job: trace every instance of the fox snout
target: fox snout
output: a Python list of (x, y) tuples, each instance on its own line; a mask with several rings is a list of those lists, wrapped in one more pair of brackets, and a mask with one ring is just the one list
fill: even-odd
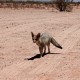
[(33, 40), (33, 43), (36, 43), (36, 40)]

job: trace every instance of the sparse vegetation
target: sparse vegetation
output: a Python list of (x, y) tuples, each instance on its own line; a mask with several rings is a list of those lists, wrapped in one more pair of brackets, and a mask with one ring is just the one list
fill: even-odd
[(56, 4), (56, 8), (60, 11), (68, 11), (68, 12), (72, 11), (73, 8), (71, 4), (73, 1), (74, 0), (57, 0), (55, 2)]
[(21, 9), (26, 8), (35, 8), (42, 9), (46, 9), (53, 8), (51, 9), (55, 8), (60, 11), (62, 12), (63, 11), (68, 11), (68, 12), (72, 11), (73, 8), (73, 4), (78, 7), (80, 3), (80, 2), (73, 2), (73, 0), (53, 0), (50, 2), (46, 2), (32, 1), (15, 1), (11, 0), (7, 1), (6, 0), (4, 1), (0, 1), (0, 8), (12, 8), (16, 9), (21, 8)]

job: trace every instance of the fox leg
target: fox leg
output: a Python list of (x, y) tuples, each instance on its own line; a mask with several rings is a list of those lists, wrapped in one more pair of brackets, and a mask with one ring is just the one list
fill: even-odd
[(46, 45), (48, 46), (48, 53), (50, 53), (50, 44)]
[(43, 47), (39, 47), (40, 55), (41, 58), (43, 54)]
[(44, 48), (44, 55), (46, 52), (46, 45)]

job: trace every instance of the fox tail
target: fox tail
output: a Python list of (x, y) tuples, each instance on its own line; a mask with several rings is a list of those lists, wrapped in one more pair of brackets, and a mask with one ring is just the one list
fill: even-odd
[(57, 42), (54, 38), (51, 38), (51, 43), (55, 46), (61, 49), (62, 49), (61, 45), (58, 43)]

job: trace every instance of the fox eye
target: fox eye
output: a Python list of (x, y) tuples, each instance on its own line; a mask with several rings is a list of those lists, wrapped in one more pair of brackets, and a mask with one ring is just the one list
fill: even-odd
[(36, 40), (38, 39), (33, 39)]
[(36, 40), (38, 39), (34, 39), (32, 40)]
[(36, 38), (35, 40), (37, 40)]
[(34, 39), (32, 40), (36, 40), (38, 39)]

